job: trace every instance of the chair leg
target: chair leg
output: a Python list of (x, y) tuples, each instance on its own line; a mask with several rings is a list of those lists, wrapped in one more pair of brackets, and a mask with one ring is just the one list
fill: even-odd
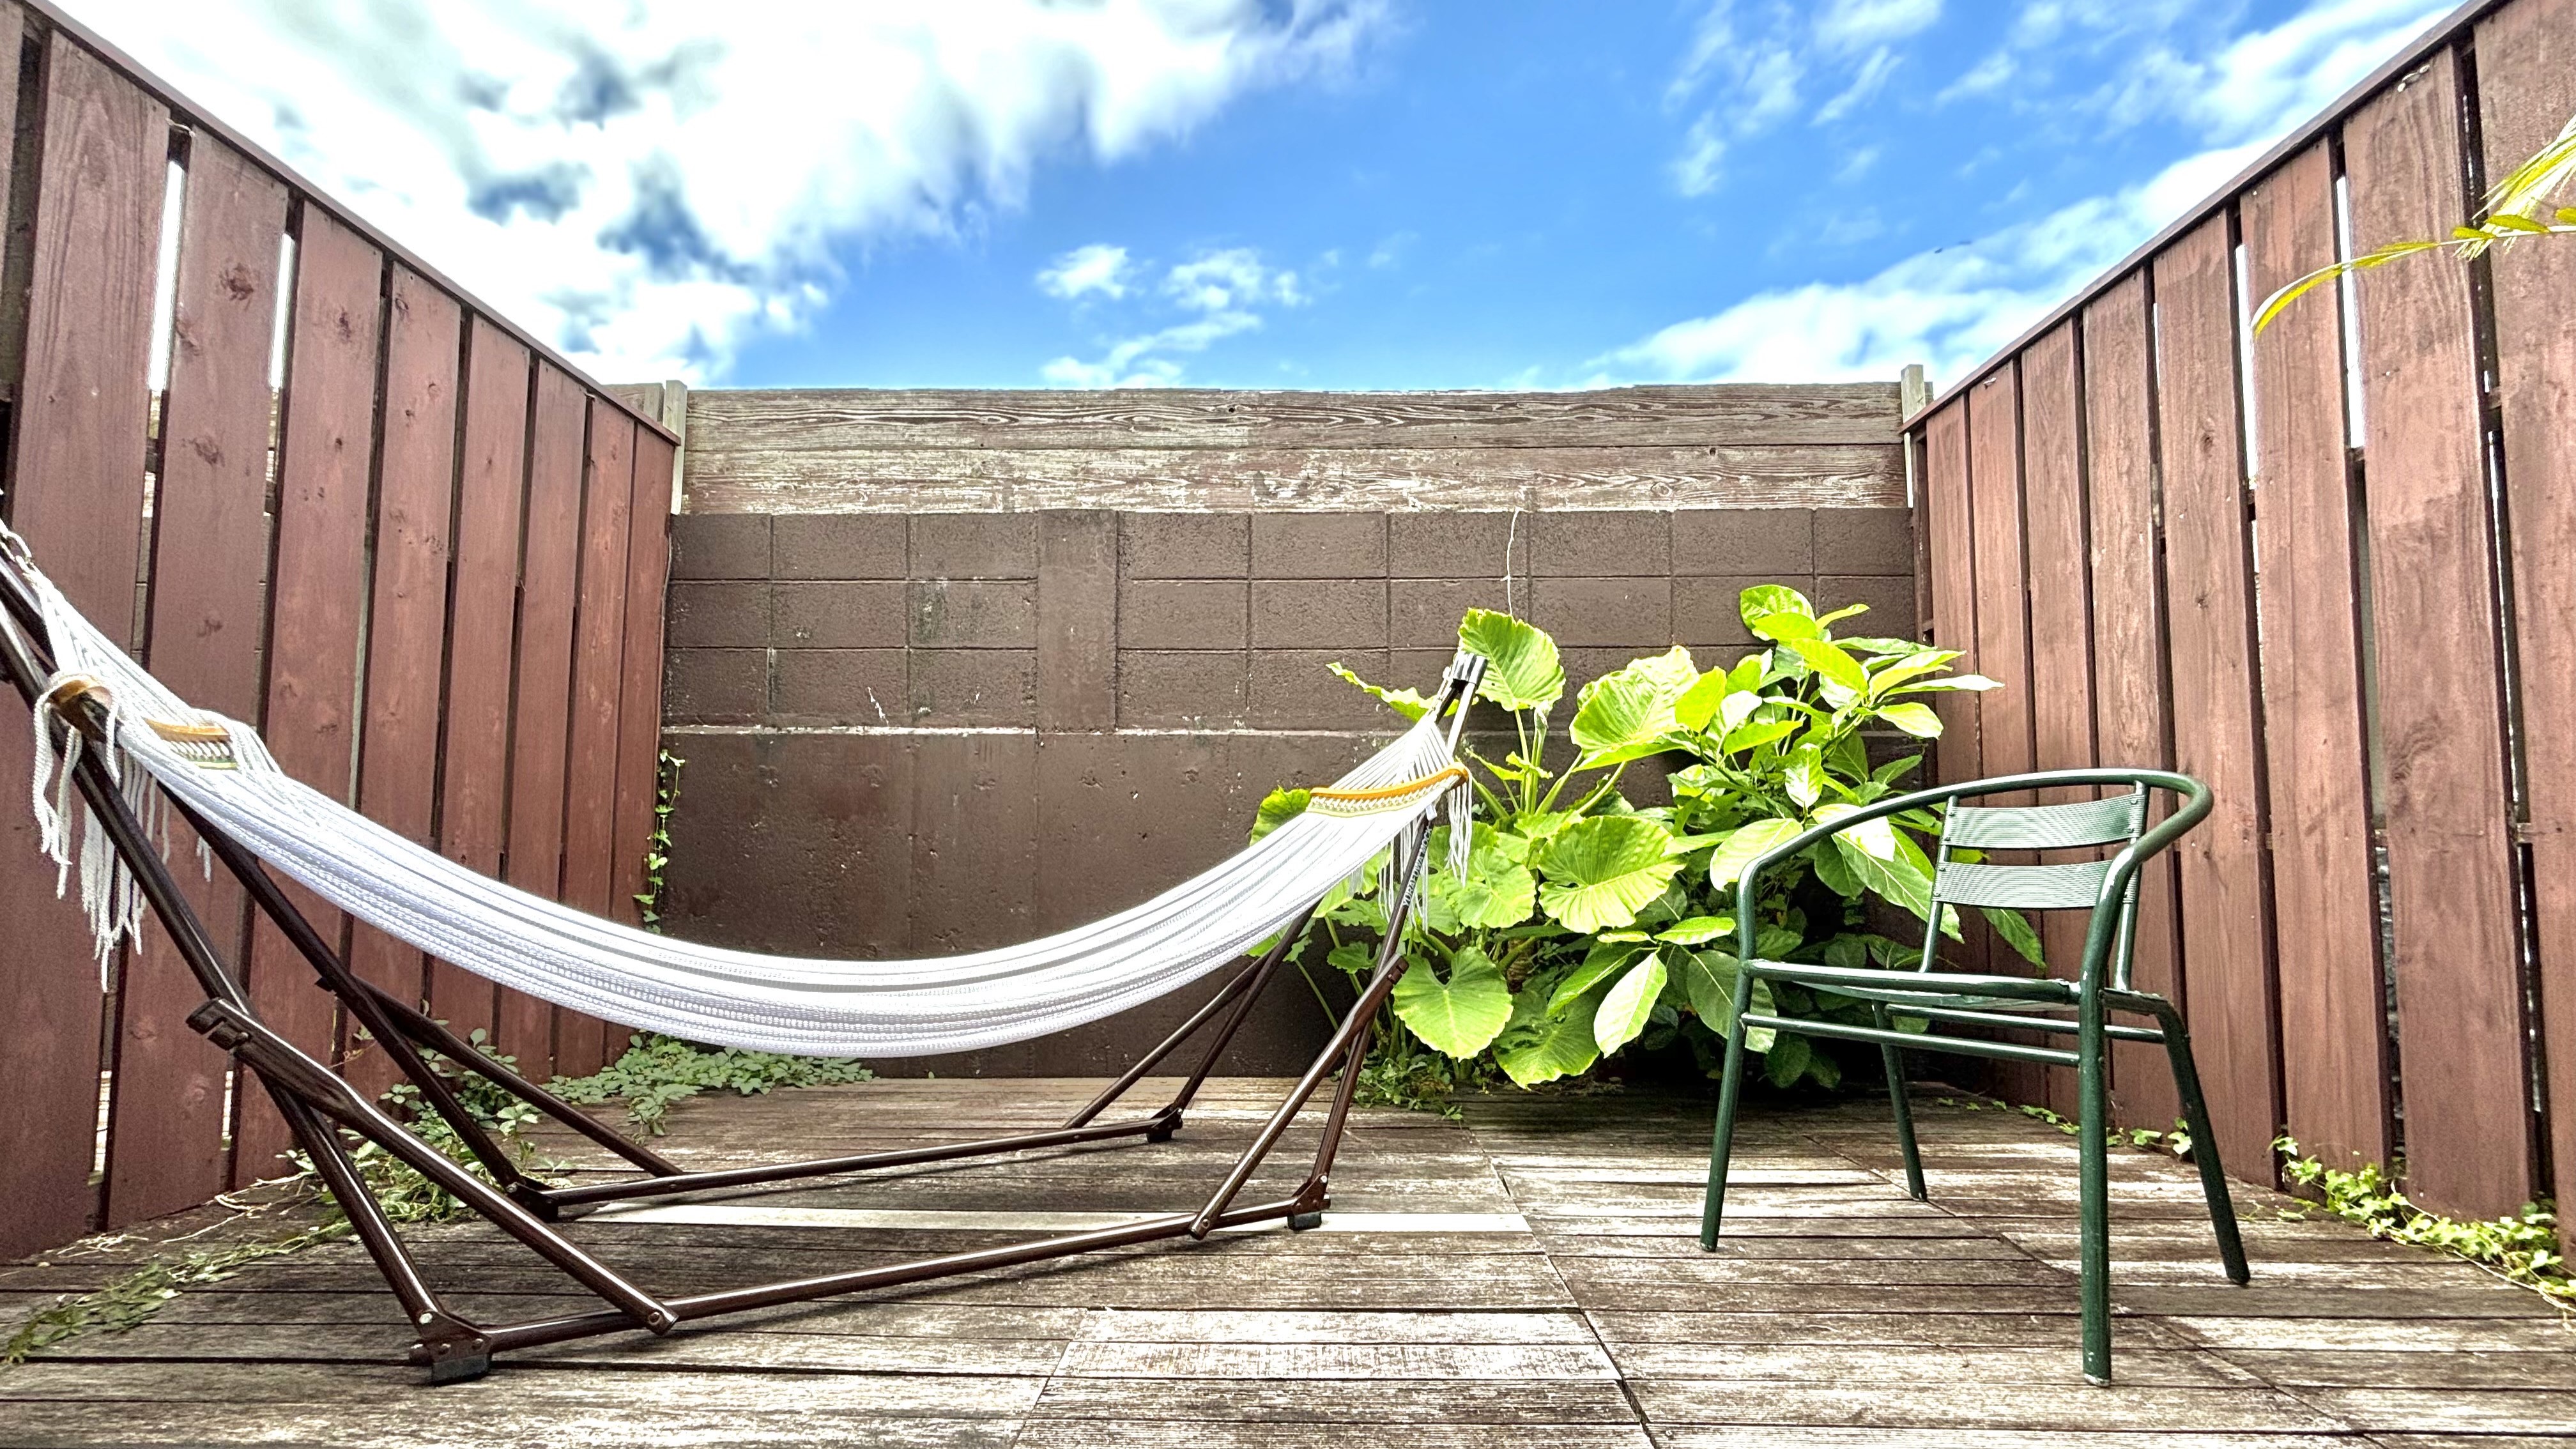
[(2187, 1031), (2179, 1011), (2168, 1006), (2157, 1013), (2202, 1186), (2226, 1274), (2236, 1285), (2245, 1285), (2250, 1277), (2234, 1206), (2225, 1181), (2219, 1148), (2212, 1130)]
[(2083, 1373), (2093, 1385), (2108, 1385), (2112, 1380), (2109, 1299), (2110, 1269), (2107, 1164), (2109, 1117), (2105, 1061), (2107, 1040), (2102, 1005), (2095, 996), (2081, 1008), (2078, 1057), (2080, 1103), (2079, 1146), (2080, 1281)]
[[(1910, 1106), (1900, 1049), (1892, 1045), (1882, 1045), (1882, 1055), (1909, 1195), (1918, 1201), (1926, 1199), (1927, 1194)], [(1884, 1004), (1873, 1007), (1876, 1026), (1882, 1031), (1892, 1029), (1890, 1014)]]
[(1740, 969), (1735, 997), (1736, 1010), (1725, 1055), (1701, 1225), (1700, 1243), (1704, 1251), (1715, 1251), (1719, 1233), (1746, 1050), (1747, 1029), (1741, 1017), (1749, 1008), (1751, 971)]

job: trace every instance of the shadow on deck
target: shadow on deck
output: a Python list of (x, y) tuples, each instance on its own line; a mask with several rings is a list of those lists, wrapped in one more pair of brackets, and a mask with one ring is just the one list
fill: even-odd
[[(2274, 1194), (2239, 1187), (2254, 1286), (2224, 1282), (2187, 1165), (2130, 1152), (2113, 1156), (2117, 1387), (2088, 1389), (2078, 1374), (2072, 1142), (2018, 1115), (1918, 1104), (1932, 1203), (1906, 1200), (1879, 1103), (1748, 1115), (1722, 1251), (1703, 1255), (1694, 1240), (1709, 1113), (1704, 1103), (1640, 1094), (1474, 1101), (1463, 1120), (1364, 1111), (1343, 1150), (1325, 1231), (1228, 1233), (1199, 1246), (1151, 1246), (683, 1328), (515, 1353), (484, 1380), (432, 1389), (402, 1360), (411, 1336), (359, 1247), (346, 1242), (252, 1264), (123, 1335), (90, 1334), (0, 1377), (0, 1444), (751, 1444), (1479, 1446), (2077, 1446), (2140, 1442), (2094, 1436), (2160, 1430), (2174, 1443), (2261, 1449), (2340, 1438), (2407, 1449), (2576, 1438), (2576, 1336), (2546, 1302), (2467, 1265), (2377, 1241)], [(691, 1291), (975, 1247), (1105, 1215), (1194, 1207), (1275, 1099), (1279, 1083), (1218, 1081), (1173, 1142), (1031, 1153), (996, 1164), (938, 1166), (580, 1223), (578, 1236), (656, 1290)], [(670, 1154), (690, 1167), (900, 1144), (1058, 1120), (1096, 1085), (1077, 1081), (888, 1081), (759, 1099), (699, 1099), (674, 1110)], [(477, 1223), (414, 1232), (434, 1279), (478, 1320), (594, 1307), (531, 1256)], [(13, 1321), (45, 1290), (91, 1286), (94, 1267), (0, 1269), (0, 1308)], [(1292, 1135), (1272, 1176), (1284, 1191), (1302, 1171)]]

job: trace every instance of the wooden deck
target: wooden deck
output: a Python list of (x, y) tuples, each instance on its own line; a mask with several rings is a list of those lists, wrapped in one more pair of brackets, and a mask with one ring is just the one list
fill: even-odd
[[(1748, 1119), (1730, 1239), (1712, 1256), (1693, 1241), (1708, 1115), (1699, 1102), (1614, 1093), (1471, 1102), (1464, 1121), (1365, 1112), (1335, 1178), (1338, 1219), (1318, 1233), (1250, 1232), (747, 1316), (729, 1332), (704, 1327), (519, 1353), (478, 1382), (433, 1389), (401, 1361), (408, 1334), (358, 1247), (344, 1243), (264, 1262), (172, 1302), (145, 1328), (75, 1340), (53, 1357), (0, 1373), (0, 1445), (286, 1443), (425, 1445), (822, 1444), (1264, 1446), (1976, 1446), (2212, 1445), (2259, 1449), (2342, 1440), (2405, 1449), (2576, 1439), (2576, 1336), (2544, 1301), (2463, 1264), (2378, 1242), (2266, 1192), (2240, 1191), (2255, 1285), (2236, 1290), (2221, 1278), (2187, 1167), (2155, 1156), (2114, 1155), (2118, 1387), (2086, 1388), (2076, 1368), (2073, 1147), (2060, 1133), (2011, 1113), (1919, 1105), (1934, 1202), (1904, 1199), (1881, 1109), (1866, 1101)], [(996, 1241), (1010, 1223), (961, 1213), (1067, 1214), (1163, 1209), (1196, 1202), (1279, 1084), (1222, 1081), (1173, 1143), (1053, 1152), (699, 1205), (699, 1223), (589, 1220), (578, 1231), (654, 1289), (702, 1289)], [(1087, 1082), (892, 1081), (749, 1100), (697, 1100), (674, 1112), (673, 1154), (697, 1164), (901, 1141), (1061, 1116)], [(478, 1318), (587, 1306), (530, 1257), (479, 1225), (416, 1234), (435, 1275)], [(95, 1282), (102, 1255), (0, 1271), (0, 1311), (24, 1312), (39, 1291)]]

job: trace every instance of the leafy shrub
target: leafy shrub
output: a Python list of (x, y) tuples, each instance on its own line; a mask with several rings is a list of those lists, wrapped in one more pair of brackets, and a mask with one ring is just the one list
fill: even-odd
[(585, 1105), (624, 1100), (630, 1122), (654, 1135), (663, 1135), (669, 1105), (707, 1090), (724, 1089), (743, 1095), (759, 1095), (774, 1089), (871, 1081), (874, 1074), (855, 1059), (806, 1057), (731, 1048), (710, 1048), (660, 1034), (638, 1033), (620, 1058), (592, 1076), (556, 1079), (548, 1089), (566, 1101)]
[[(1996, 687), (1989, 679), (1949, 672), (1957, 654), (1896, 638), (1835, 638), (1832, 625), (1864, 611), (1859, 605), (1822, 615), (1795, 589), (1759, 585), (1739, 598), (1745, 624), (1766, 646), (1727, 669), (1702, 672), (1685, 648), (1634, 661), (1581, 687), (1565, 731), (1572, 758), (1550, 765), (1551, 719), (1568, 687), (1555, 641), (1535, 625), (1491, 610), (1467, 613), (1459, 643), (1490, 660), (1479, 697), (1507, 713), (1514, 745), (1499, 762), (1464, 744), (1478, 803), (1466, 873), (1430, 873), (1406, 943), (1413, 962), (1376, 1031), (1382, 1055), (1428, 1050), (1490, 1069), (1523, 1086), (1581, 1074), (1633, 1043), (1650, 1050), (1684, 1039), (1710, 1068), (1731, 1018), (1738, 911), (1753, 910), (1765, 958), (1910, 968), (1920, 948), (1871, 931), (1866, 907), (1877, 899), (1929, 922), (1933, 813), (1919, 810), (1830, 837), (1764, 877), (1758, 901), (1737, 901), (1737, 876), (1759, 854), (1896, 791), (1919, 757), (1871, 766), (1864, 737), (1872, 732), (1929, 740), (1942, 728), (1921, 695)], [(1312, 928), (1327, 963), (1356, 980), (1371, 967), (1386, 913), (1367, 878), (1327, 899)], [(1756, 1028), (1747, 1038), (1777, 1085), (1838, 1082), (1836, 1060), (1807, 1037)], [(1868, 1020), (1867, 1004), (1824, 992), (1758, 984), (1754, 1000), (1766, 1014)], [(1674, 757), (1689, 761), (1668, 775), (1672, 805), (1638, 809), (1618, 789), (1631, 765)], [(1418, 693), (1372, 685), (1336, 664), (1335, 672), (1412, 720), (1429, 708)], [(1305, 808), (1305, 791), (1277, 790), (1264, 802), (1255, 838)], [(2000, 934), (2035, 962), (2037, 937), (2017, 913), (1989, 912)], [(1959, 936), (1955, 910), (1943, 909), (1944, 934)], [(1435, 832), (1433, 858), (1445, 857), (1445, 828)]]

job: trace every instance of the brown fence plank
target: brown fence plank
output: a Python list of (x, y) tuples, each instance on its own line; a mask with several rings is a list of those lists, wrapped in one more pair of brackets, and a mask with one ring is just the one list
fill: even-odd
[(668, 571), (674, 450), (667, 440), (639, 431), (636, 444), (626, 603), (628, 620), (619, 715), (617, 813), (614, 846), (618, 919), (640, 920), (639, 894), (645, 889), (645, 847), (652, 831), (657, 793), (664, 605)]
[[(440, 846), (449, 857), (485, 875), (498, 876), (506, 842), (513, 644), (527, 457), (530, 353), (504, 332), (478, 317), (470, 324), (457, 513), (453, 598), (448, 625), (448, 678), (441, 757)], [(432, 1013), (460, 1027), (498, 1029), (495, 985), (445, 962), (432, 962), (429, 997)]]
[[(2154, 458), (2153, 353), (2147, 278), (2141, 271), (2107, 288), (2081, 314), (2088, 517), (2092, 552), (2091, 586), (2097, 749), (2104, 764), (2169, 768), (2169, 719), (2163, 663), (2166, 653)], [(2186, 994), (2174, 904), (2174, 872), (2170, 855), (2142, 871), (2132, 978), (2137, 987), (2182, 1002)], [(2160, 1048), (2123, 1043), (2114, 1045), (2115, 1115), (2127, 1126), (2170, 1128), (2180, 1107)]]
[[(1974, 570), (1974, 540), (1970, 507), (1967, 409), (1962, 402), (1945, 403), (1924, 423), (1923, 525), (1930, 563), (1931, 641), (1939, 648), (1960, 652), (1962, 669), (1972, 668), (1976, 645), (1976, 593)], [(1935, 756), (1938, 778), (1945, 783), (1976, 779), (1980, 773), (1975, 696), (1961, 692), (1936, 694), (1936, 709), (1944, 725)]]
[[(581, 548), (587, 407), (580, 384), (549, 363), (537, 367), (533, 402), (514, 690), (506, 878), (514, 886), (552, 899), (561, 896), (572, 655)], [(544, 1075), (553, 1056), (553, 1008), (537, 998), (505, 990), (500, 1003), (499, 1038), (502, 1049), (518, 1057), (522, 1069)]]
[[(47, 47), (39, 198), (34, 221), (25, 357), (10, 481), (10, 520), (72, 603), (121, 640), (134, 620), (148, 402), (145, 391), (153, 273), (167, 153), (165, 109), (58, 34)], [(65, 1242), (85, 1230), (98, 1197), (91, 1186), (100, 1068), (101, 1006), (90, 940), (77, 907), (56, 901), (56, 875), (34, 852), (32, 821), (11, 809), (0, 864), (0, 920), (8, 921), (13, 944), (0, 971), (0, 1071), (11, 1091), (0, 1131), (0, 1258)], [(25, 782), (32, 767), (30, 736), (11, 725), (0, 748), (0, 778)]]
[[(389, 284), (371, 604), (357, 802), (367, 816), (421, 846), (435, 845), (443, 671), (456, 475), (457, 383), (462, 315), (455, 300), (398, 264)], [(356, 973), (415, 1005), (425, 1000), (427, 962), (421, 950), (361, 921), (352, 925), (350, 960)], [(367, 1086), (391, 1085), (393, 1077), (372, 1052), (352, 1069)], [(480, 1020), (469, 1014), (452, 1021), (461, 1031), (488, 1026), (488, 1001)]]
[[(283, 769), (336, 800), (353, 795), (354, 709), (359, 683), (360, 631), (367, 591), (366, 545), (380, 343), (383, 331), (383, 258), (377, 250), (318, 208), (307, 206), (299, 229), (274, 551), (264, 739)], [(254, 924), (247, 989), (266, 1022), (308, 1052), (327, 1058), (334, 1048), (335, 1014), (332, 1000), (313, 989), (312, 972), (273, 925)], [(289, 1136), (262, 1093), (245, 1090), (240, 1100), (233, 1174), (236, 1183), (277, 1174)], [(328, 941), (341, 936), (341, 916), (291, 883), (287, 889)]]
[[(2042, 770), (2087, 767), (2095, 763), (2086, 504), (2081, 451), (2081, 383), (2074, 325), (2071, 321), (2035, 342), (2021, 362), (2024, 489), (2034, 767)], [(2087, 922), (2083, 913), (2048, 912), (2037, 921), (2051, 974), (2072, 979), (2081, 960)], [(2072, 1071), (2055, 1067), (2049, 1071), (2049, 1106), (2070, 1116), (2081, 1108)], [(2059, 801), (2093, 793), (2059, 791), (2048, 797)]]
[[(2344, 337), (2335, 293), (2324, 291), (2287, 313), (2253, 343), (2254, 453), (2269, 817), (2278, 948), (2284, 1107), (2287, 1124), (2306, 1150), (2338, 1166), (2390, 1160), (2388, 1068), (2363, 728), (2358, 597), (2344, 405)], [(2242, 199), (2248, 296), (2259, 298), (2335, 259), (2336, 224), (2332, 157), (2322, 143), (2290, 161)]]
[(2217, 799), (2209, 820), (2178, 843), (2183, 935), (2192, 981), (2189, 1022), (2223, 1160), (2241, 1178), (2270, 1180), (2271, 1143), (2279, 1127), (2274, 998), (2269, 973), (2270, 923), (2265, 889), (2251, 563), (2245, 518), (2232, 253), (2226, 217), (2217, 218), (2177, 240), (2154, 264), (2159, 327), (2158, 388), (2174, 747), (2177, 768), (2207, 784)]
[[(272, 402), (269, 373), (287, 192), (280, 182), (220, 141), (200, 132), (190, 141), (174, 296), (174, 332), (162, 421), (162, 465), (156, 493), (152, 607), (146, 662), (168, 686), (193, 703), (247, 721), (259, 715), (268, 536), (266, 517)], [(117, 1076), (111, 1110), (105, 1225), (111, 1228), (199, 1204), (222, 1190), (226, 1057), (182, 1024), (204, 995), (155, 918), (146, 927), (146, 945), (130, 957), (119, 1005)], [(175, 871), (230, 966), (237, 970), (247, 927), (244, 895), (227, 876)], [(198, 847), (184, 824), (173, 822), (173, 860), (192, 861)]]
[[(2576, 463), (2567, 445), (2576, 435), (2576, 334), (2566, 326), (2565, 299), (2576, 294), (2576, 250), (2561, 244), (2515, 247), (2493, 261), (2498, 388), (2511, 537), (2531, 852), (2554, 1161), (2559, 1184), (2576, 1184), (2576, 570)], [(2500, 176), (2552, 139), (2561, 118), (2576, 111), (2576, 0), (2522, 0), (2491, 15), (2476, 33), (2487, 176)]]
[[(618, 723), (626, 631), (627, 566), (633, 493), (635, 425), (623, 412), (596, 400), (591, 408), (582, 565), (575, 642), (565, 834), (564, 900), (578, 908), (605, 916), (616, 916), (615, 807)], [(557, 1072), (578, 1075), (596, 1070), (606, 1051), (605, 1024), (573, 1012), (557, 1013)]]
[[(1979, 719), (1980, 774), (1990, 776), (2028, 772), (2033, 756), (2022, 503), (2019, 370), (2017, 363), (1997, 369), (1967, 393), (1974, 573), (1977, 598), (1975, 628), (1977, 672), (1998, 680), (2003, 688), (1972, 696)], [(1967, 944), (1962, 958), (1981, 962), (1979, 969), (2025, 969), (2018, 956), (1994, 934), (1975, 910), (1962, 911)], [(1987, 1069), (1998, 1090), (2017, 1101), (2044, 1103), (2050, 1099), (2047, 1073), (2037, 1064), (1998, 1061)], [(2027, 794), (1989, 797), (1988, 804), (2029, 803)]]
[[(2516, 895), (2489, 513), (2479, 431), (2478, 375), (2466, 273), (2456, 265), (2383, 267), (2357, 286), (2366, 406), (2366, 461), (2378, 709), (2389, 783), (2386, 809), (2408, 1179), (2420, 1202), (2481, 1216), (2513, 1210), (2535, 1194), (2534, 1143), (2527, 1119)], [(2446, 235), (2464, 216), (2456, 60), (2445, 52), (2405, 85), (2367, 104), (2344, 129), (2355, 248), (2365, 250), (2405, 238)]]

